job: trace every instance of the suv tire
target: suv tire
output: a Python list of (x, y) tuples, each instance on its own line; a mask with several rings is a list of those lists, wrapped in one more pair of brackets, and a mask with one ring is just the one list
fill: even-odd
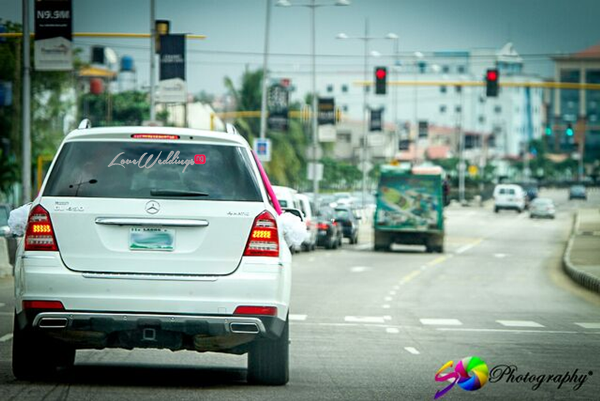
[(14, 322), (12, 352), (12, 366), (13, 374), (17, 379), (22, 380), (40, 379), (54, 374), (58, 366), (71, 367), (74, 363), (76, 351), (71, 347), (57, 341), (46, 338), (35, 332), (29, 328), (21, 329), (15, 315)]
[(284, 328), (280, 337), (273, 340), (261, 340), (252, 344), (248, 355), (248, 382), (253, 384), (274, 385), (285, 385), (289, 380), (289, 317), (285, 323)]

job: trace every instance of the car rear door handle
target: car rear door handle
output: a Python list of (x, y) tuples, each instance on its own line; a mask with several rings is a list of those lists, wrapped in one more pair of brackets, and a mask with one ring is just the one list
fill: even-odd
[(208, 220), (194, 219), (164, 219), (126, 218), (109, 218), (99, 217), (95, 219), (95, 224), (108, 225), (116, 225), (123, 226), (121, 225), (137, 226), (163, 226), (186, 227), (205, 227), (209, 225)]

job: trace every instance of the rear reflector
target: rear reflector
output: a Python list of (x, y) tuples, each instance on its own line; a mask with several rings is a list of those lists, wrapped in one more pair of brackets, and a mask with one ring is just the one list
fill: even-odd
[(30, 213), (25, 238), (25, 251), (58, 251), (55, 237), (49, 214), (41, 205), (36, 205)]
[(318, 226), (317, 226), (319, 230), (328, 230), (329, 227), (328, 224), (324, 223), (319, 223)]
[(265, 211), (255, 218), (251, 232), (245, 249), (244, 256), (260, 256), (279, 257), (279, 243), (277, 223), (272, 214), (267, 211)]
[(234, 310), (234, 315), (262, 315), (273, 316), (277, 315), (277, 307), (257, 306), (239, 306)]
[(160, 139), (176, 140), (180, 138), (178, 135), (158, 134), (133, 134), (131, 137), (135, 139), (155, 139), (162, 140)]
[(61, 301), (39, 301), (35, 300), (33, 301), (23, 301), (23, 309), (42, 309), (49, 310), (47, 309), (58, 310), (64, 310), (64, 307)]

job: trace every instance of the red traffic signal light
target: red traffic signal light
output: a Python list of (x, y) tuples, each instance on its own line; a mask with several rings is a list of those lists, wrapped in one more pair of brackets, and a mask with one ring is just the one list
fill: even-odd
[(498, 77), (498, 72), (495, 70), (488, 70), (487, 73), (487, 80), (490, 81), (497, 81)]
[(387, 84), (387, 71), (386, 67), (376, 67), (375, 70), (375, 93), (378, 94), (386, 94)]
[(497, 97), (499, 90), (499, 71), (496, 69), (488, 69), (486, 72), (486, 93), (487, 97)]

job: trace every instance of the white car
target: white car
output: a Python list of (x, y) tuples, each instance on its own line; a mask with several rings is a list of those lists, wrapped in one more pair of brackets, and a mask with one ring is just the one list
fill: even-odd
[(493, 197), (494, 199), (494, 210), (497, 214), (502, 209), (507, 209), (516, 210), (519, 214), (525, 209), (526, 203), (526, 194), (521, 186), (512, 184), (498, 184), (494, 189)]
[(313, 211), (313, 207), (308, 196), (304, 194), (296, 194), (296, 198), (300, 204), (300, 209), (303, 213), (307, 231), (308, 235), (306, 240), (302, 244), (303, 248), (308, 251), (316, 250), (317, 237), (318, 233), (316, 216)]
[(33, 202), (24, 239), (18, 249), (15, 276), (16, 308), (13, 347), (13, 373), (19, 379), (43, 378), (60, 366), (73, 365), (76, 349), (133, 348), (209, 351), (236, 354), (248, 353), (248, 378), (251, 382), (283, 386), (288, 380), (288, 313), (291, 284), (291, 255), (278, 226), (279, 217), (271, 205), (257, 165), (248, 143), (238, 134), (163, 127), (111, 127), (74, 130), (63, 140), (37, 198)]

